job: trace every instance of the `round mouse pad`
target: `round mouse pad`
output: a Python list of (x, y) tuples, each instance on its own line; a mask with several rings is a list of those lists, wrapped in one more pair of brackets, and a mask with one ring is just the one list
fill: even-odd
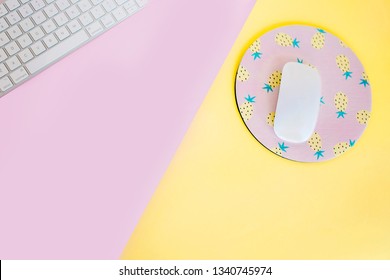
[[(249, 130), (258, 141), (275, 154), (288, 159), (304, 162), (314, 162), (327, 160), (340, 155), (355, 145), (356, 142), (363, 132), (370, 117), (371, 107), (371, 92), (370, 83), (362, 65), (353, 51), (334, 35), (325, 30), (309, 26), (297, 25), (290, 25), (271, 30), (260, 37), (247, 50), (238, 68), (236, 78), (236, 100), (238, 108), (244, 122)], [(303, 63), (318, 70), (322, 83), (319, 115), (314, 133), (306, 143), (292, 143), (284, 141), (276, 136), (273, 129), (276, 108), (283, 67), (287, 62)]]

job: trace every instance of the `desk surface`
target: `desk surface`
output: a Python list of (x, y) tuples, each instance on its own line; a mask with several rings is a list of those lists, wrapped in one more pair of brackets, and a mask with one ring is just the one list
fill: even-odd
[(151, 196), (232, 45), (253, 5), (253, 1), (231, 0), (199, 1), (151, 0), (146, 9), (100, 37), (9, 94), (0, 100), (0, 210), (2, 214), (0, 236), (0, 259), (113, 259), (118, 258)]

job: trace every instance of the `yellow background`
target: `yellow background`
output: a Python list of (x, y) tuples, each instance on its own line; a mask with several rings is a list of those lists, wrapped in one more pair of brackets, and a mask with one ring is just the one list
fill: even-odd
[[(176, 155), (122, 255), (123, 259), (248, 259), (252, 258), (271, 259), (390, 259), (390, 21), (390, 0), (355, 1), (261, 0), (256, 5), (230, 53)], [(337, 35), (353, 49), (362, 62), (369, 76), (373, 94), (373, 110), (371, 120), (365, 132), (354, 148), (339, 158), (323, 163), (306, 164), (289, 161), (276, 156), (258, 143), (247, 130), (240, 117), (235, 103), (233, 87), (236, 69), (243, 54), (252, 41), (269, 29), (289, 23), (305, 23), (319, 26)]]

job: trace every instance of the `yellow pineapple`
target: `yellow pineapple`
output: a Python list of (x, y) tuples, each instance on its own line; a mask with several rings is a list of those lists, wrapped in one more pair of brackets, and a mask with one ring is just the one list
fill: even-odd
[(260, 50), (261, 44), (261, 43), (260, 39), (258, 39), (252, 43), (250, 47), (250, 49), (252, 52), (256, 52)]
[(360, 83), (359, 84), (363, 85), (365, 88), (368, 84), (368, 86), (370, 85), (369, 82), (368, 76), (364, 71), (362, 74), (362, 79), (360, 79)]
[(274, 147), (276, 148), (271, 149), (271, 151), (280, 156), (282, 156), (282, 150), (278, 147)]
[(275, 112), (272, 112), (268, 114), (267, 119), (267, 124), (272, 127), (274, 126)]
[(352, 73), (350, 70), (350, 62), (348, 58), (344, 55), (340, 55), (336, 56), (336, 63), (339, 69), (343, 72), (343, 76), (345, 76), (345, 79), (352, 78)]
[(362, 110), (358, 112), (357, 111), (356, 117), (359, 123), (362, 124), (367, 124), (370, 118), (370, 112), (366, 110)]
[(336, 144), (333, 149), (335, 156), (341, 155), (342, 154), (348, 150), (349, 148), (349, 144), (346, 142), (343, 142)]
[(239, 110), (242, 117), (245, 121), (247, 121), (251, 119), (253, 115), (253, 111), (254, 109), (253, 105), (255, 97), (254, 95), (253, 97), (249, 95), (245, 98), (246, 101), (242, 104), (239, 106)]
[(338, 156), (344, 153), (355, 144), (355, 141), (349, 140), (349, 144), (348, 142), (341, 142), (337, 144), (333, 147), (334, 155), (337, 156)]
[(240, 65), (238, 70), (237, 77), (239, 81), (243, 82), (248, 80), (250, 76), (250, 74), (248, 70), (243, 66)]
[(337, 118), (341, 118), (340, 117), (344, 118), (347, 113), (346, 112), (347, 107), (348, 103), (348, 97), (342, 92), (337, 92), (334, 98), (334, 102), (335, 106), (338, 111), (336, 112), (337, 114)]
[(281, 46), (286, 47), (287, 47), (291, 46), (295, 48), (295, 47), (299, 48), (299, 43), (301, 42), (296, 39), (298, 38), (293, 39), (290, 35), (283, 33), (277, 33), (275, 39), (276, 43)]
[(283, 143), (278, 143), (278, 147), (276, 147), (272, 149), (271, 150), (271, 151), (280, 156), (282, 156), (282, 152), (287, 152), (287, 150), (289, 147), (285, 145), (284, 141)]
[(321, 49), (324, 47), (325, 43), (325, 35), (323, 34), (327, 33), (325, 31), (321, 29), (317, 29), (317, 33), (313, 36), (311, 40), (311, 45), (314, 47), (312, 48)]
[(261, 46), (261, 42), (260, 39), (257, 39), (250, 47), (251, 52), (252, 50), (252, 55), (254, 59), (254, 60), (262, 58), (261, 57), (262, 53), (260, 51)]
[(301, 59), (297, 58), (297, 62), (303, 64), (307, 65), (312, 68), (315, 69), (317, 69), (315, 66), (309, 63), (304, 63), (303, 59)]
[(268, 92), (273, 92), (273, 89), (280, 85), (281, 80), (282, 72), (281, 72), (277, 70), (270, 75), (268, 80), (268, 84), (265, 83), (263, 89), (267, 91)]
[(323, 153), (326, 151), (322, 150), (322, 141), (320, 135), (316, 132), (315, 131), (308, 141), (308, 143), (311, 149), (316, 153), (313, 155), (317, 157), (317, 161), (320, 157), (324, 157)]
[(340, 45), (345, 48), (349, 48), (348, 47), (341, 39), (340, 41)]

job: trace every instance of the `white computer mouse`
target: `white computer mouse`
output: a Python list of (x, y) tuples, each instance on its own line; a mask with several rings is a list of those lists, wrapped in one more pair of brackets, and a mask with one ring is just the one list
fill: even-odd
[(293, 62), (288, 62), (283, 66), (279, 95), (275, 114), (274, 129), (275, 134), (282, 140), (294, 143), (299, 143), (306, 142), (314, 132), (319, 114), (321, 93), (321, 79), (317, 70), (310, 66), (301, 63)]

